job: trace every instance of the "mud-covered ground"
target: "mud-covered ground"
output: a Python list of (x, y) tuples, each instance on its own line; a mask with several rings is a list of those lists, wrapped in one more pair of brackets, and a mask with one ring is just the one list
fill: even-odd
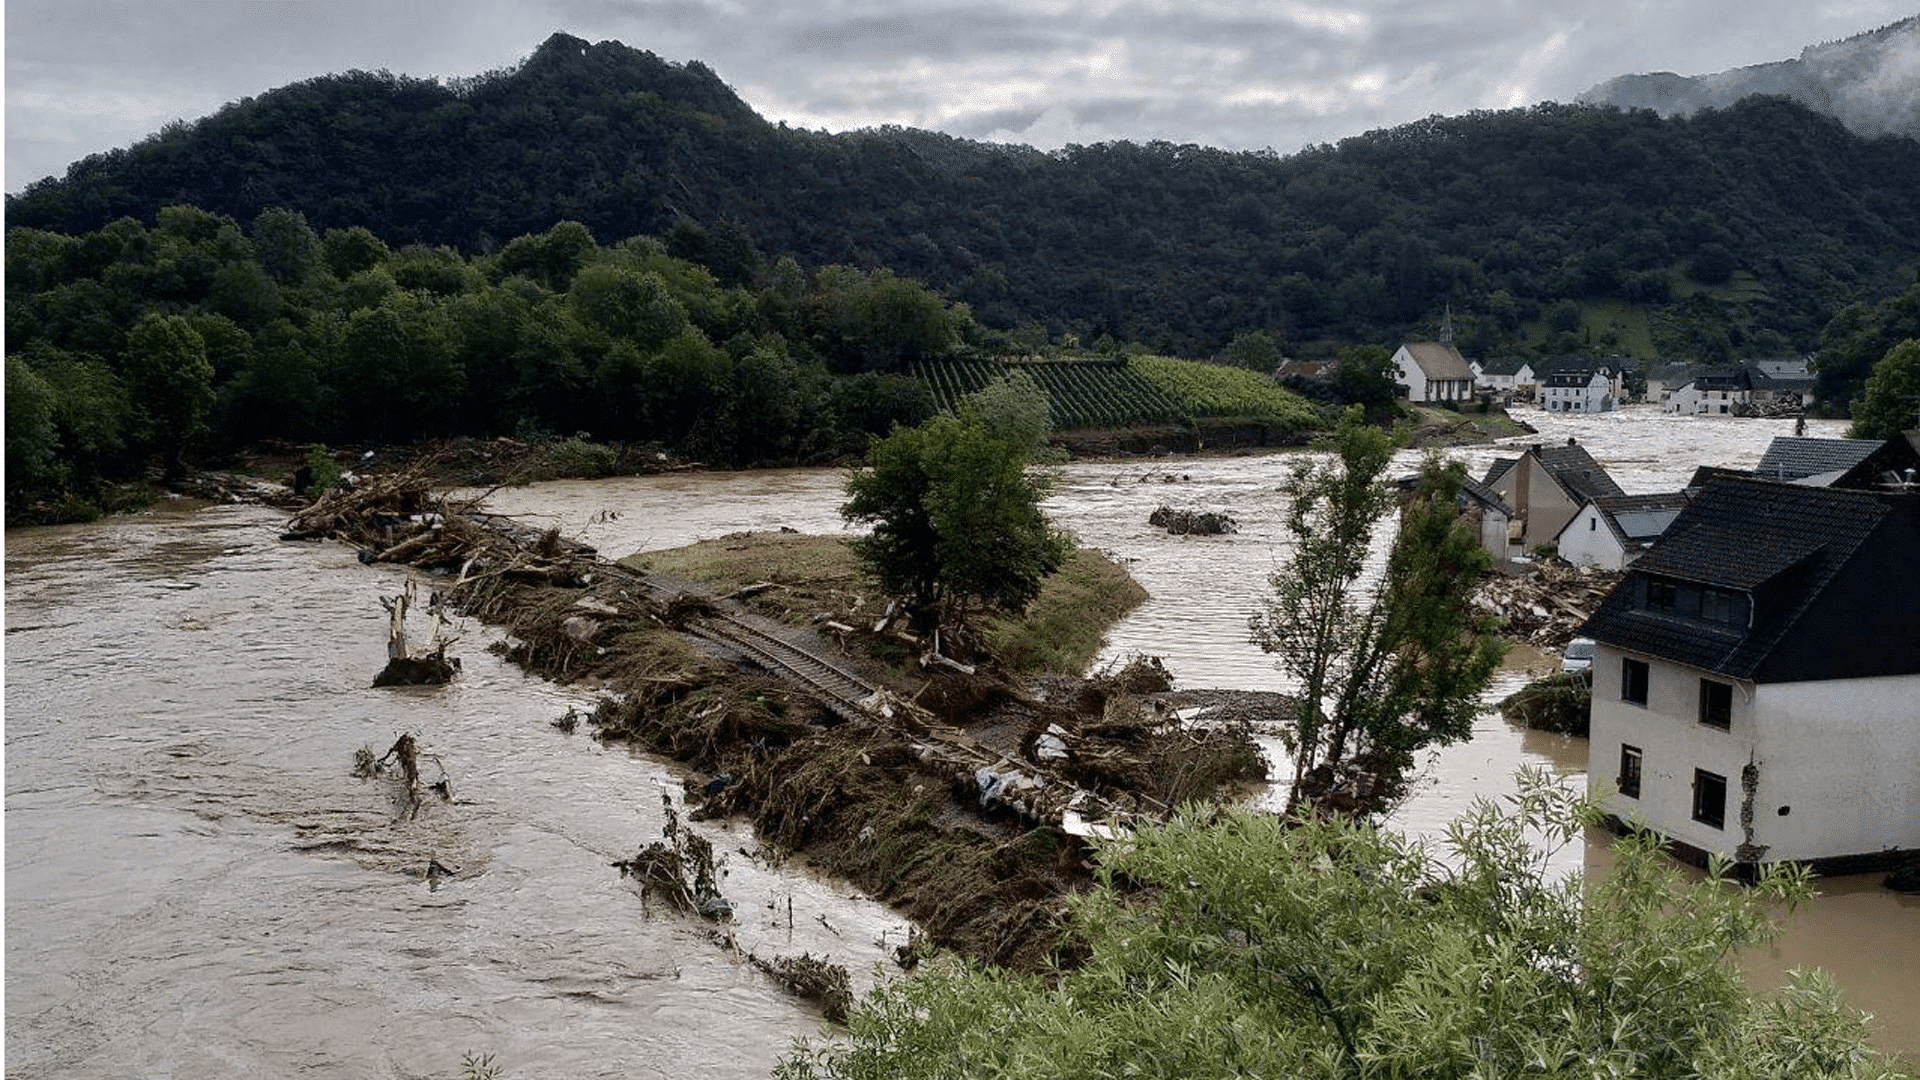
[[(441, 574), (451, 583), (441, 591), (457, 610), (505, 629), (507, 656), (545, 677), (598, 686), (605, 694), (589, 721), (595, 734), (670, 755), (696, 772), (687, 787), (697, 815), (747, 818), (773, 857), (801, 857), (845, 878), (914, 919), (928, 944), (1021, 970), (1038, 970), (1074, 956), (1061, 921), (1068, 896), (1092, 884), (1091, 847), (1063, 818), (1039, 818), (995, 786), (1018, 770), (1122, 806), (1164, 808), (1227, 794), (1264, 774), (1250, 726), (1272, 718), (1280, 703), (1264, 695), (1175, 693), (1159, 662), (1146, 658), (1091, 678), (1012, 676), (995, 657), (987, 635), (944, 634), (942, 652), (962, 668), (923, 663), (927, 644), (874, 617), (887, 601), (840, 567), (755, 565), (765, 580), (719, 591), (614, 564), (557, 536), (530, 532), (434, 494), (425, 469), (369, 477), (351, 491), (335, 491), (295, 517), (288, 536), (330, 537), (357, 545), (367, 561), (402, 562)], [(928, 752), (911, 728), (857, 718), (793, 681), (772, 677), (741, 653), (686, 631), (717, 611), (765, 621), (784, 638), (888, 691), (920, 725), (938, 724), (945, 744), (1009, 766), (976, 768)], [(1202, 704), (1213, 704), (1201, 724), (1185, 721)]]

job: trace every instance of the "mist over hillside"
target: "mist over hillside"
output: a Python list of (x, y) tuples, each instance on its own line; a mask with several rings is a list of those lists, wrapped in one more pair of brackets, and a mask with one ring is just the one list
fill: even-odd
[(1699, 76), (1684, 76), (1668, 72), (1619, 76), (1587, 91), (1576, 99), (1583, 103), (1651, 109), (1668, 116), (1690, 114), (1706, 107), (1723, 108), (1753, 94), (1782, 95), (1835, 118), (1863, 136), (1898, 135), (1920, 139), (1920, 15), (1856, 37), (1807, 47), (1798, 58)]

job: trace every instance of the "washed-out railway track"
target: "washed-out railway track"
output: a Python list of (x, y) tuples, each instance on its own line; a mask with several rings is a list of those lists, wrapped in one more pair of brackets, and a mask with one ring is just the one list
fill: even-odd
[[(1034, 821), (1083, 835), (1104, 831), (1108, 822), (1122, 827), (1169, 817), (1170, 807), (1137, 792), (1114, 798), (1086, 789), (1040, 765), (981, 745), (968, 733), (943, 722), (926, 709), (890, 693), (815, 652), (760, 624), (765, 621), (720, 610), (721, 601), (686, 586), (600, 560), (591, 547), (571, 541), (557, 541), (570, 555), (597, 562), (598, 570), (647, 589), (665, 606), (680, 600), (696, 601), (700, 609), (678, 622), (684, 630), (743, 657), (757, 666), (802, 688), (830, 711), (849, 722), (896, 734), (907, 742), (925, 767), (941, 770), (978, 788), (982, 805), (1003, 805)], [(509, 538), (524, 551), (537, 535), (522, 524), (486, 515), (474, 515), (479, 525)]]
[[(978, 786), (982, 802), (1003, 804), (1034, 820), (1081, 833), (1097, 831), (1107, 821), (1127, 826), (1145, 819), (1164, 820), (1170, 809), (1152, 798), (1132, 794), (1124, 802), (1093, 792), (1032, 763), (982, 746), (966, 732), (944, 723), (925, 709), (889, 693), (813, 651), (744, 618), (714, 610), (687, 621), (686, 631), (736, 652), (764, 670), (804, 687), (825, 707), (847, 721), (895, 733), (907, 742), (924, 766), (941, 768)], [(677, 591), (648, 579), (648, 586), (669, 599)]]

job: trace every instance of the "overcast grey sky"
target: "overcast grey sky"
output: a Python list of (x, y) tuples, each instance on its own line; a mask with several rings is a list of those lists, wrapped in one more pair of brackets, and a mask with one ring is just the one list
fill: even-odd
[(470, 75), (515, 64), (555, 30), (595, 41), (613, 39), (673, 61), (702, 60), (767, 119), (835, 131), (890, 123), (1051, 148), (1113, 139), (1154, 140), (1283, 152), (1429, 116), (1566, 100), (1615, 75), (1661, 70), (1691, 75), (1792, 58), (1806, 45), (1849, 37), (1916, 13), (1913, 0), (803, 0), (10, 0), (5, 4), (6, 190), (14, 191), (91, 153), (131, 144), (173, 119), (198, 119), (226, 103), (308, 77), (357, 68), (431, 77)]

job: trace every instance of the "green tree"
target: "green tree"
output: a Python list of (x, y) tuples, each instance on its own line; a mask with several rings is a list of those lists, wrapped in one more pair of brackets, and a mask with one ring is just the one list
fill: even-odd
[(256, 255), (264, 269), (275, 282), (285, 286), (303, 285), (321, 269), (322, 244), (301, 212), (280, 208), (270, 208), (260, 212), (253, 220), (251, 238)]
[(1071, 902), (1069, 923), (1085, 961), (1049, 979), (974, 968), (941, 957), (873, 990), (851, 1013), (845, 1039), (826, 1045), (800, 1040), (775, 1072), (784, 1080), (906, 1080), (987, 1076), (1060, 1080), (1084, 1077), (1434, 1078), (1577, 1077), (1876, 1080), (1902, 1075), (1868, 1041), (1864, 1017), (1845, 1006), (1824, 974), (1798, 973), (1774, 995), (1749, 994), (1736, 962), (1739, 951), (1764, 943), (1778, 931), (1770, 909), (1812, 896), (1809, 874), (1775, 864), (1753, 888), (1735, 887), (1719, 864), (1704, 882), (1689, 879), (1647, 833), (1615, 842), (1616, 866), (1591, 882), (1553, 870), (1551, 855), (1597, 818), (1594, 807), (1541, 773), (1527, 773), (1509, 810), (1482, 800), (1455, 822), (1436, 846), (1345, 820), (1285, 820), (1240, 809), (1182, 814), (1166, 826), (1096, 843), (1100, 877), (1094, 891)]
[(1904, 431), (1920, 428), (1920, 339), (1908, 339), (1891, 349), (1875, 364), (1866, 380), (1864, 392), (1852, 407), (1851, 437), (1867, 439), (1892, 439)]
[(1920, 284), (1913, 284), (1902, 293), (1888, 297), (1877, 304), (1857, 303), (1842, 309), (1821, 331), (1821, 346), (1815, 357), (1816, 396), (1823, 407), (1835, 414), (1844, 412), (1861, 394), (1870, 371), (1887, 352), (1906, 339), (1920, 338)]
[(1489, 624), (1476, 618), (1466, 604), (1467, 592), (1491, 561), (1468, 530), (1458, 524), (1453, 504), (1464, 474), (1430, 457), (1377, 584), (1362, 581), (1376, 525), (1394, 501), (1393, 489), (1381, 478), (1393, 452), (1390, 437), (1364, 424), (1357, 409), (1349, 409), (1334, 437), (1338, 455), (1331, 460), (1299, 462), (1282, 490), (1289, 503), (1286, 526), (1293, 543), (1288, 560), (1269, 579), (1275, 594), (1248, 620), (1253, 642), (1279, 656), (1280, 667), (1299, 682), (1298, 705), (1281, 735), (1295, 762), (1289, 804), (1312, 803), (1355, 770), (1377, 800), (1392, 798), (1419, 748), (1468, 738), (1479, 694), (1504, 650)]
[(207, 417), (214, 400), (213, 371), (204, 340), (184, 316), (149, 313), (141, 317), (128, 333), (125, 376), (135, 409), (136, 431), (142, 441), (160, 450), (169, 476), (184, 472), (184, 453), (190, 444), (205, 434)]
[[(392, 255), (388, 246), (368, 229), (360, 226), (327, 230), (321, 242), (321, 256), (327, 270), (336, 278), (345, 281), (353, 276), (381, 265)], [(298, 247), (298, 236), (291, 241)]]
[(1391, 353), (1379, 345), (1357, 345), (1342, 348), (1338, 355), (1333, 382), (1335, 395), (1340, 402), (1361, 406), (1367, 423), (1380, 424), (1393, 420), (1398, 410), (1399, 391)]
[(1237, 333), (1227, 348), (1228, 359), (1236, 366), (1266, 374), (1272, 373), (1279, 365), (1282, 359), (1280, 342), (1269, 332), (1259, 329)]
[(1019, 614), (1037, 594), (1043, 581), (1060, 567), (1070, 550), (1069, 540), (1050, 524), (1038, 505), (1046, 491), (1045, 479), (1028, 471), (1037, 445), (1026, 410), (988, 412), (1004, 394), (970, 401), (915, 428), (900, 428), (870, 445), (867, 467), (850, 480), (842, 514), (848, 521), (872, 524), (872, 532), (853, 544), (863, 564), (883, 587), (907, 600), (921, 624), (965, 615), (982, 607)]
[(21, 357), (10, 355), (6, 357), (5, 388), (5, 436), (6, 500), (10, 512), (23, 497), (43, 490), (55, 482), (58, 475), (56, 456), (59, 446), (59, 435), (54, 419), (56, 400), (54, 391)]
[(377, 306), (352, 312), (337, 344), (331, 382), (340, 402), (342, 429), (358, 435), (386, 439), (444, 433), (444, 424), (465, 388), (465, 372), (455, 348), (452, 330), (444, 311), (410, 294), (395, 292)]

